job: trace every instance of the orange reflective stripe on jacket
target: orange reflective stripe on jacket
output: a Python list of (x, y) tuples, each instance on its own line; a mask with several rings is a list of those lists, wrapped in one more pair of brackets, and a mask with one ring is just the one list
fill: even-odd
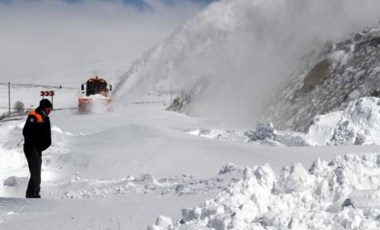
[(32, 111), (28, 114), (31, 115), (32, 115), (36, 117), (37, 121), (37, 123), (44, 123), (44, 122), (43, 118), (41, 114), (36, 113), (36, 111)]

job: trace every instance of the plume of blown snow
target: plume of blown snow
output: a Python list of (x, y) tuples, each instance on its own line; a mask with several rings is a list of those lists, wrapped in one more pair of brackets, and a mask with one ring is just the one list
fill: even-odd
[(338, 0), (334, 1), (324, 0), (223, 0), (214, 3), (186, 23), (161, 44), (143, 55), (121, 79), (119, 84), (116, 88), (116, 98), (121, 102), (127, 102), (132, 101), (154, 88), (164, 91), (183, 92), (188, 92), (202, 79), (206, 79), (203, 90), (192, 98), (189, 111), (194, 115), (223, 120), (247, 122), (253, 123), (260, 112), (260, 107), (277, 86), (291, 73), (304, 64), (302, 57), (311, 52), (320, 48), (328, 41), (340, 39), (349, 34), (377, 24), (379, 19), (380, 2), (375, 0)]

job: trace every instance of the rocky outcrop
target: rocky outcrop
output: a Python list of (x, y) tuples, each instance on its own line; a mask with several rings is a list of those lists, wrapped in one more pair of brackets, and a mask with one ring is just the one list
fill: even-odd
[(323, 114), (341, 109), (347, 105), (350, 101), (367, 96), (380, 96), (380, 26), (352, 35), (349, 39), (329, 45), (327, 51), (320, 55), (315, 63), (305, 73), (292, 78), (284, 87), (280, 89), (269, 103), (267, 109), (264, 111), (262, 121), (272, 121), (278, 129), (291, 129), (299, 131), (306, 131), (316, 115)]

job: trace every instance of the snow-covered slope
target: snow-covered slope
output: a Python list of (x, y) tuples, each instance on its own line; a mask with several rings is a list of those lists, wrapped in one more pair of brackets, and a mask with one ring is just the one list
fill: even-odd
[[(305, 67), (312, 64), (316, 55), (309, 56), (313, 52), (318, 55), (327, 41), (339, 41), (353, 32), (360, 31), (369, 26), (376, 25), (379, 19), (380, 2), (374, 1), (357, 1), (351, 0), (325, 1), (296, 1), (222, 0), (212, 4), (205, 10), (189, 21), (175, 32), (165, 42), (148, 52), (132, 66), (130, 70), (121, 79), (116, 95), (120, 102), (134, 100), (152, 88), (179, 94), (185, 94), (192, 93), (185, 112), (194, 115), (239, 122), (247, 124), (257, 121), (262, 112), (261, 107), (268, 98), (274, 94), (279, 95), (276, 87), (286, 82), (288, 77), (296, 72), (303, 71)], [(274, 122), (284, 123), (280, 118)], [(292, 123), (285, 127), (296, 127)]]
[[(130, 104), (127, 108), (110, 113), (79, 115), (68, 110), (54, 111), (51, 116), (53, 135), (53, 145), (43, 154), (42, 191), (42, 200), (24, 200), (24, 195), (28, 177), (28, 171), (22, 149), (22, 137), (21, 132), (23, 121), (0, 122), (0, 215), (0, 229), (22, 229), (25, 225), (30, 229), (119, 229), (145, 229), (160, 215), (169, 216), (176, 220), (181, 218), (180, 210), (186, 207), (193, 207), (226, 189), (231, 182), (235, 182), (244, 178), (244, 167), (255, 169), (257, 165), (269, 164), (273, 173), (279, 175), (283, 166), (301, 162), (307, 169), (317, 157), (328, 162), (333, 156), (349, 153), (377, 152), (378, 146), (355, 146), (305, 147), (274, 147), (246, 142), (240, 139), (220, 138), (214, 134), (208, 134), (210, 138), (195, 135), (188, 130), (237, 130), (234, 134), (241, 135), (239, 129), (228, 124), (222, 124), (214, 121), (198, 119), (167, 111), (162, 104), (150, 104)], [(284, 183), (282, 178), (277, 178), (278, 183)]]
[(279, 91), (268, 104), (267, 108), (264, 112), (263, 120), (273, 120), (278, 128), (284, 129), (288, 128), (305, 131), (311, 123), (315, 116), (342, 109), (347, 106), (348, 103), (361, 97), (370, 96), (380, 97), (380, 25), (361, 32), (355, 33), (347, 39), (333, 43), (320, 52), (303, 72), (288, 82), (281, 86)]

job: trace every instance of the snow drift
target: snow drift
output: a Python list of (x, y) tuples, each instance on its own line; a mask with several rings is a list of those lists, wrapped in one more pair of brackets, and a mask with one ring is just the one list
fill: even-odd
[(226, 229), (354, 229), (380, 229), (378, 218), (380, 211), (380, 199), (378, 188), (380, 177), (379, 162), (380, 154), (372, 154), (352, 155), (348, 154), (344, 156), (339, 156), (328, 162), (317, 159), (308, 171), (300, 164), (295, 164), (290, 167), (285, 167), (277, 177), (270, 166), (266, 165), (244, 169), (244, 178), (231, 184), (226, 190), (220, 193), (213, 199), (207, 200), (198, 207), (182, 209), (182, 219), (174, 224), (167, 220), (162, 224), (152, 225), (149, 229), (215, 229), (219, 230)]
[(314, 118), (313, 123), (306, 134), (302, 133), (286, 131), (280, 131), (276, 129), (272, 123), (265, 124), (259, 123), (254, 130), (249, 130), (244, 133), (248, 138), (249, 142), (279, 146), (305, 146), (309, 145), (314, 146), (339, 145), (380, 145), (380, 132), (379, 128), (380, 118), (380, 98), (374, 97), (364, 97), (350, 102), (345, 109), (333, 112), (323, 115), (319, 115)]
[(273, 1), (245, 0), (224, 0), (213, 3), (204, 11), (189, 21), (175, 32), (165, 42), (148, 52), (132, 66), (130, 70), (122, 77), (120, 83), (116, 88), (116, 96), (120, 102), (132, 101), (138, 98), (148, 90), (154, 88), (167, 92), (171, 91), (178, 94), (192, 92), (198, 82), (202, 82), (202, 90), (193, 96), (187, 111), (193, 115), (252, 124), (260, 114), (262, 104), (271, 95), (278, 84), (282, 84), (291, 73), (297, 72), (310, 62), (306, 56), (315, 50), (317, 54), (325, 42), (339, 40), (351, 33), (359, 31), (369, 26), (375, 25), (379, 19), (380, 2), (369, 0), (359, 2), (354, 0), (322, 1), (285, 0)]
[(325, 115), (317, 116), (314, 121), (314, 123), (310, 128), (308, 132), (307, 137), (311, 143), (314, 143), (318, 145), (324, 145), (353, 144), (359, 145), (364, 144), (380, 144), (380, 98), (372, 97), (367, 97), (352, 101), (344, 110), (335, 112)]

